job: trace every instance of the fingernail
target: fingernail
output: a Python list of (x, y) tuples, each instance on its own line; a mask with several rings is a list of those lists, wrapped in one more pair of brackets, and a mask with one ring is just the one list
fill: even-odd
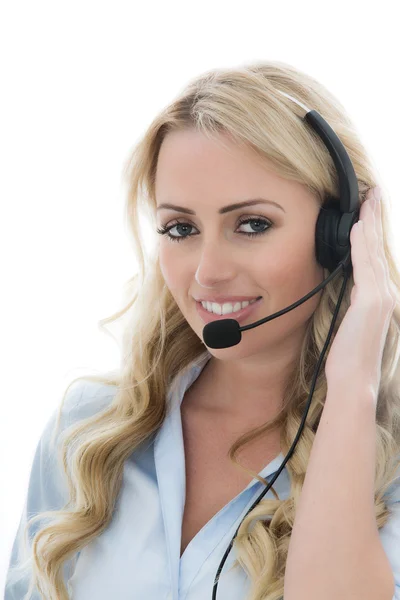
[(374, 197), (377, 202), (380, 202), (381, 198), (381, 188), (378, 186), (377, 186), (373, 189), (374, 195)]

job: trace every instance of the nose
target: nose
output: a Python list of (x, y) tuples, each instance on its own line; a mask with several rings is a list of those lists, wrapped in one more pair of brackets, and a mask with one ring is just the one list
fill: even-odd
[(217, 285), (234, 279), (237, 272), (237, 267), (232, 256), (232, 249), (228, 249), (228, 244), (225, 249), (219, 244), (208, 243), (203, 245), (198, 266), (196, 271), (195, 278), (198, 284), (206, 288), (215, 288)]

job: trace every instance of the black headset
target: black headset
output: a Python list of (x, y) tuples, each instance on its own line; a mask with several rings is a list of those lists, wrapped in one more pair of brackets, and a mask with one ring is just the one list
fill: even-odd
[[(343, 144), (330, 126), (317, 111), (308, 109), (305, 105), (288, 94), (278, 90), (283, 95), (287, 97), (306, 110), (304, 119), (320, 137), (333, 159), (339, 177), (339, 202), (331, 196), (327, 197), (324, 205), (320, 209), (316, 225), (315, 238), (316, 259), (321, 266), (329, 270), (330, 275), (308, 294), (288, 307), (254, 323), (241, 327), (235, 319), (225, 319), (207, 323), (203, 329), (203, 339), (205, 344), (212, 348), (225, 348), (238, 344), (241, 339), (241, 332), (258, 326), (292, 310), (307, 300), (323, 288), (343, 270), (343, 282), (327, 338), (316, 367), (309, 396), (300, 426), (290, 450), (272, 479), (248, 510), (242, 521), (254, 508), (271, 488), (292, 455), (304, 426), (311, 402), (320, 366), (330, 341), (347, 283), (352, 271), (350, 233), (353, 226), (359, 219), (360, 207), (358, 181), (351, 161)], [(216, 600), (216, 596), (219, 577), (239, 530), (239, 525), (222, 559), (215, 577), (213, 589), (212, 600)], [(263, 518), (256, 518), (251, 526), (258, 520)]]

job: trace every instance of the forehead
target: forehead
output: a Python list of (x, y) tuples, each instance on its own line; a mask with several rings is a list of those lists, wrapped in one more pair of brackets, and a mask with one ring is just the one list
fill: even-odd
[(232, 176), (239, 170), (239, 173), (252, 172), (266, 169), (266, 162), (261, 160), (255, 153), (245, 146), (234, 141), (226, 134), (221, 133), (215, 134), (211, 139), (204, 134), (193, 129), (170, 132), (163, 140), (160, 150), (157, 165), (157, 179), (164, 178), (169, 173), (181, 175), (187, 170), (193, 175), (197, 172), (202, 175), (210, 174), (217, 178), (219, 172), (223, 176), (228, 174)]
[(289, 208), (292, 202), (310, 202), (310, 194), (304, 185), (281, 177), (275, 172), (271, 163), (254, 152), (243, 144), (239, 144), (223, 133), (214, 134), (212, 139), (193, 129), (169, 132), (161, 144), (157, 165), (155, 184), (156, 205), (168, 202), (194, 208), (199, 205), (221, 206), (253, 197), (267, 197)]

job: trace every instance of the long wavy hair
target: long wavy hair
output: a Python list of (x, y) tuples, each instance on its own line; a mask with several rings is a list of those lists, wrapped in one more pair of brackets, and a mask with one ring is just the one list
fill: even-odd
[[(60, 407), (60, 414), (68, 389), (78, 380), (94, 381), (117, 387), (115, 396), (106, 408), (88, 419), (74, 424), (63, 431), (60, 462), (68, 480), (69, 502), (63, 509), (39, 514), (28, 522), (27, 527), (46, 516), (50, 522), (38, 530), (32, 539), (30, 592), (35, 585), (45, 598), (64, 600), (69, 598), (63, 575), (63, 565), (108, 527), (122, 482), (124, 462), (136, 447), (159, 429), (165, 418), (168, 387), (173, 379), (205, 352), (205, 344), (188, 324), (163, 280), (156, 253), (149, 250), (142, 235), (144, 221), (156, 230), (155, 177), (160, 146), (168, 132), (193, 128), (212, 138), (215, 134), (224, 133), (270, 162), (279, 176), (306, 185), (323, 207), (328, 195), (338, 199), (339, 191), (337, 173), (329, 153), (319, 138), (302, 120), (304, 111), (277, 91), (286, 92), (323, 116), (341, 139), (352, 161), (358, 181), (360, 204), (365, 201), (367, 191), (378, 184), (383, 189), (382, 220), (385, 252), (392, 280), (398, 295), (400, 288), (400, 279), (390, 238), (387, 192), (341, 103), (318, 81), (288, 64), (276, 61), (262, 61), (233, 68), (222, 68), (208, 71), (191, 80), (175, 99), (158, 114), (130, 153), (123, 170), (126, 193), (125, 215), (140, 268), (124, 287), (123, 308), (99, 323), (101, 327), (124, 318), (120, 363), (117, 371), (75, 378), (66, 389)], [(275, 491), (273, 499), (263, 499), (243, 520), (234, 544), (236, 556), (234, 567), (242, 567), (252, 582), (248, 600), (279, 600), (283, 598), (285, 568), (291, 533), (311, 451), (326, 397), (327, 385), (323, 362), (319, 373), (304, 430), (286, 467), (291, 483), (287, 500), (281, 500)], [(282, 411), (273, 419), (240, 437), (229, 450), (229, 458), (237, 466), (267, 484), (266, 480), (241, 465), (235, 457), (243, 446), (280, 428), (282, 454), (288, 452), (300, 425), (316, 365), (327, 336), (342, 282), (337, 276), (324, 289), (317, 307), (310, 320), (294, 370), (286, 385)], [(398, 302), (392, 317), (385, 344), (376, 416), (375, 514), (378, 529), (386, 523), (390, 515), (386, 494), (395, 477), (400, 453), (399, 308)], [(346, 289), (331, 343), (350, 304), (350, 296), (354, 281), (351, 275)], [(255, 516), (263, 518), (250, 527)]]

